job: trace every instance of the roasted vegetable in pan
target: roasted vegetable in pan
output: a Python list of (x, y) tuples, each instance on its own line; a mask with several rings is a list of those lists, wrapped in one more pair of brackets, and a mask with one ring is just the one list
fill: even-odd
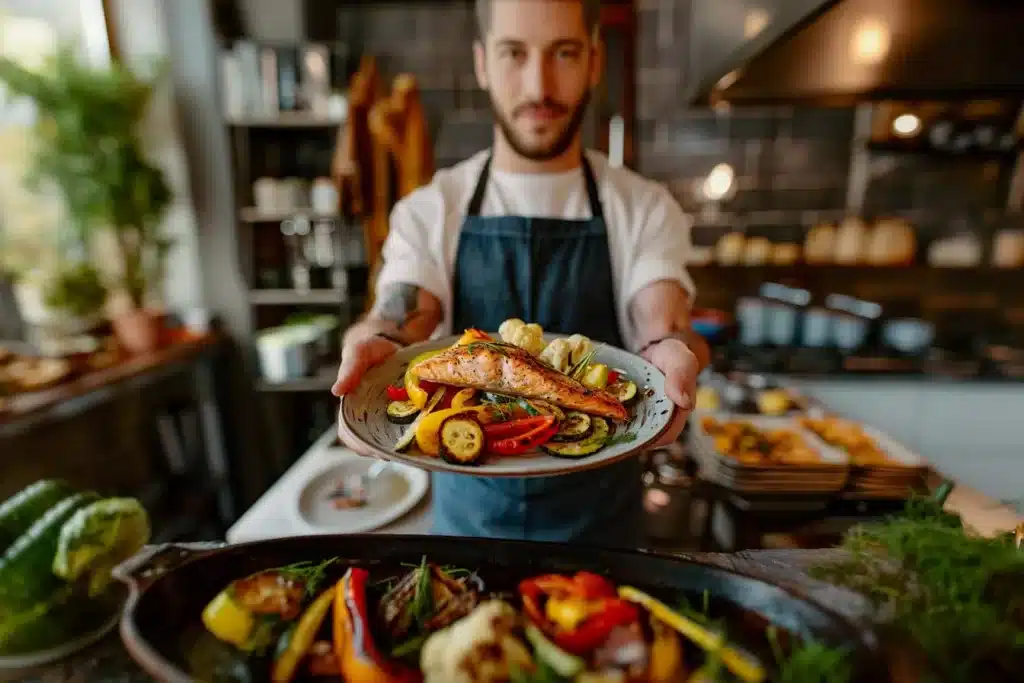
[(318, 631), (323, 623), (334, 601), (336, 588), (332, 586), (323, 592), (306, 610), (293, 629), (289, 630), (287, 643), (284, 651), (278, 654), (274, 661), (271, 678), (274, 683), (289, 683), (294, 677), (301, 661), (307, 654), (314, 642)]

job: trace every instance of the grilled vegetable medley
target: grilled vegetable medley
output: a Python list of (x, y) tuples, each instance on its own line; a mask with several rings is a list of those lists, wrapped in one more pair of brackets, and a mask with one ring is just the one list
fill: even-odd
[(413, 359), (398, 382), (387, 387), (387, 417), (392, 423), (405, 426), (394, 447), (399, 452), (413, 449), (420, 454), (440, 458), (454, 465), (472, 466), (482, 463), (488, 456), (518, 456), (543, 452), (556, 457), (578, 459), (599, 452), (615, 436), (616, 426), (629, 418), (628, 407), (638, 398), (638, 386), (621, 372), (594, 361), (595, 349), (591, 341), (580, 334), (545, 344), (541, 327), (514, 319), (505, 321), (499, 329), (500, 340), (476, 329), (467, 330), (453, 347), (425, 353)]
[(234, 581), (211, 601), (201, 616), (208, 632), (246, 658), (251, 672), (267, 671), (273, 683), (323, 679), (353, 683), (465, 683), (500, 682), (597, 683), (649, 683), (730, 681), (752, 683), (768, 680), (774, 665), (733, 644), (706, 614), (686, 607), (677, 609), (633, 586), (617, 585), (593, 572), (538, 575), (511, 584), (512, 590), (488, 592), (483, 579), (467, 569), (442, 566), (425, 558), (396, 575), (379, 567), (369, 569), (330, 560), (271, 569)]

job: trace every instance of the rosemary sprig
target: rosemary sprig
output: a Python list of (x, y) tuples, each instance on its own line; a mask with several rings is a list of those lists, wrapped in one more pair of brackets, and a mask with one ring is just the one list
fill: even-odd
[(519, 347), (509, 343), (493, 341), (474, 341), (466, 345), (467, 350), (472, 351), (479, 349), (486, 349), (497, 353), (506, 354), (511, 349), (518, 349)]
[(578, 380), (582, 377), (585, 370), (595, 356), (597, 351), (597, 346), (588, 351), (576, 364), (574, 364), (566, 374), (573, 379)]
[(307, 596), (314, 594), (324, 578), (328, 568), (338, 560), (338, 558), (330, 558), (319, 563), (308, 561), (299, 562), (277, 568), (273, 570), (290, 579), (303, 582), (306, 587)]

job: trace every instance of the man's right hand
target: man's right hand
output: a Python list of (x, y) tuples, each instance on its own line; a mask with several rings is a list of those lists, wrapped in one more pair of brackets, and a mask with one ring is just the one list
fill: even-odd
[(333, 395), (340, 397), (353, 391), (357, 388), (364, 374), (370, 369), (384, 362), (396, 353), (399, 346), (393, 342), (378, 336), (371, 336), (353, 340), (343, 347), (341, 362), (336, 381), (331, 390)]

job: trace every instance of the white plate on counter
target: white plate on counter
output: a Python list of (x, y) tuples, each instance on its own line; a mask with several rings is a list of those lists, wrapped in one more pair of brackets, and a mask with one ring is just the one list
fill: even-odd
[(345, 479), (367, 473), (378, 461), (372, 458), (362, 457), (344, 449), (329, 449), (330, 463), (317, 469), (300, 485), (291, 510), (294, 520), (309, 534), (361, 533), (380, 528), (400, 518), (414, 508), (425, 496), (429, 487), (429, 474), (424, 470), (393, 463), (376, 477), (368, 488), (366, 504), (360, 507), (337, 508), (331, 497)]

